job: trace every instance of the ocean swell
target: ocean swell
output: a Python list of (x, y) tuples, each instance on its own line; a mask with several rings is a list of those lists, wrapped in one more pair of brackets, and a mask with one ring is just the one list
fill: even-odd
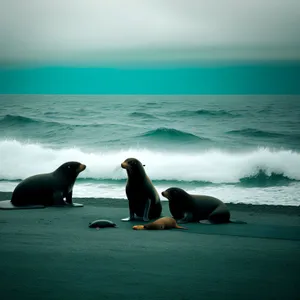
[(17, 126), (29, 124), (36, 124), (40, 122), (42, 122), (41, 121), (31, 118), (21, 116), (17, 115), (11, 115), (9, 114), (0, 119), (0, 125), (11, 126), (17, 125)]
[(238, 135), (249, 137), (270, 138), (277, 138), (284, 137), (285, 135), (278, 133), (274, 132), (270, 132), (256, 129), (248, 128), (247, 129), (237, 130), (232, 130), (227, 132), (227, 134)]
[(170, 141), (178, 141), (180, 142), (193, 141), (210, 140), (208, 139), (202, 138), (190, 133), (178, 130), (171, 128), (166, 128), (162, 127), (160, 128), (156, 128), (158, 129), (148, 131), (141, 135), (140, 136), (140, 137), (144, 137), (151, 138), (157, 140), (165, 140), (169, 142)]
[(133, 112), (129, 114), (129, 116), (134, 118), (149, 119), (156, 119), (158, 118), (154, 116), (154, 115), (146, 113), (138, 112)]
[(57, 129), (64, 125), (69, 126), (71, 125), (67, 124), (68, 123), (63, 124), (59, 122), (44, 120), (16, 115), (11, 115), (9, 114), (4, 116), (4, 117), (0, 119), (0, 126), (6, 127), (10, 127), (21, 128), (25, 126), (30, 126), (34, 127), (39, 126), (37, 127), (43, 126), (47, 126), (47, 128), (52, 127), (57, 127)]
[(18, 115), (6, 115), (0, 119), (0, 126), (6, 127), (10, 127), (21, 128), (25, 126), (31, 126), (40, 128), (42, 125), (46, 128), (55, 128), (58, 130), (62, 130), (78, 128), (98, 128), (112, 126), (119, 126), (123, 128), (124, 126), (129, 127), (133, 127), (135, 126), (123, 123), (116, 123), (118, 122), (112, 123), (113, 122), (107, 123), (96, 121), (84, 122), (78, 123), (78, 119), (72, 120), (74, 119), (67, 120), (66, 118), (63, 122), (62, 120), (52, 121), (38, 119), (20, 116)]
[(223, 110), (210, 110), (200, 109), (198, 110), (191, 110), (193, 111), (187, 110), (175, 111), (170, 113), (170, 115), (179, 117), (200, 116), (221, 117), (227, 116), (230, 117), (235, 117), (240, 116), (236, 113), (233, 113), (229, 111)]

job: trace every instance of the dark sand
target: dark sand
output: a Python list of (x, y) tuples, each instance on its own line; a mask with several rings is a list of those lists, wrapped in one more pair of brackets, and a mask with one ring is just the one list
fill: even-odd
[[(212, 225), (194, 224), (186, 224), (189, 230), (143, 231), (133, 231), (131, 227), (142, 222), (124, 223), (119, 220), (128, 216), (127, 202), (123, 200), (105, 199), (74, 199), (77, 202), (86, 204), (83, 208), (50, 208), (30, 210), (0, 210), (0, 297), (5, 300), (22, 299), (85, 299), (113, 299), (117, 300), (152, 299), (184, 300), (193, 299), (209, 300), (220, 299), (242, 300), (249, 299), (299, 299), (300, 259), (300, 207), (261, 206), (247, 205), (229, 205), (234, 219), (248, 221), (247, 225), (235, 224)], [(93, 229), (88, 228), (88, 223), (99, 218), (110, 219), (118, 224), (119, 228)], [(10, 193), (0, 193), (0, 200), (9, 199)], [(164, 202), (163, 215), (169, 215), (168, 204)]]

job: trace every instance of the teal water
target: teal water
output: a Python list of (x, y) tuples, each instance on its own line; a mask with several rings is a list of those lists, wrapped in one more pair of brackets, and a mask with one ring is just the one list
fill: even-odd
[(1, 95), (0, 122), (0, 191), (12, 191), (17, 182), (30, 175), (42, 172), (50, 172), (62, 163), (69, 160), (77, 160), (87, 165), (87, 169), (80, 175), (74, 189), (74, 197), (100, 197), (125, 198), (126, 173), (120, 167), (121, 162), (128, 157), (136, 157), (146, 165), (146, 171), (160, 192), (169, 186), (179, 186), (193, 193), (211, 194), (221, 198), (226, 202), (237, 202), (263, 204), (299, 205), (300, 179), (300, 96), (272, 95), (184, 95), (170, 96), (151, 95), (25, 95)]
[(279, 94), (300, 95), (300, 66), (299, 61), (245, 61), (235, 62), (227, 61), (215, 63), (211, 62), (200, 63), (194, 60), (192, 63), (186, 64), (173, 63), (165, 64), (155, 62), (146, 64), (133, 64), (126, 63), (119, 65), (110, 64), (106, 66), (81, 67), (74, 65), (70, 66), (40, 65), (9, 66), (0, 65), (0, 93), (5, 94), (105, 94), (125, 94), (129, 95), (148, 94), (156, 95), (165, 94), (186, 94), (194, 95), (200, 94), (204, 95), (211, 94), (219, 95), (230, 94), (253, 94), (260, 95)]

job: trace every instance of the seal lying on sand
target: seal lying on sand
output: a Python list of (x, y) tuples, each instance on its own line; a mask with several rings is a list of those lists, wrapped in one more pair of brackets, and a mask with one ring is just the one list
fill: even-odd
[(148, 220), (160, 217), (162, 211), (162, 207), (159, 195), (148, 176), (147, 175), (141, 162), (134, 158), (127, 158), (121, 165), (122, 168), (126, 169), (128, 177), (126, 187), (126, 192), (127, 198), (129, 202), (129, 218), (122, 219), (122, 221), (130, 221), (135, 219), (135, 215), (139, 217), (142, 217), (144, 221), (150, 221)]
[(187, 228), (179, 226), (178, 226), (175, 219), (170, 217), (163, 217), (151, 223), (143, 225), (136, 225), (132, 227), (135, 230), (145, 230), (143, 229), (150, 230), (162, 230), (175, 228), (180, 229), (187, 229)]
[(118, 226), (113, 222), (109, 220), (105, 220), (99, 219), (100, 220), (96, 220), (90, 223), (89, 224), (89, 228), (95, 228), (100, 229), (98, 228), (114, 227), (114, 228)]
[(245, 222), (239, 221), (234, 221), (230, 220), (230, 214), (229, 210), (226, 205), (220, 200), (214, 197), (203, 195), (193, 195), (189, 194), (185, 191), (179, 188), (172, 187), (162, 192), (162, 196), (166, 197), (169, 201), (169, 208), (172, 215), (179, 223), (198, 222), (206, 224), (233, 223), (245, 224)]
[[(26, 178), (17, 185), (13, 192), (11, 200), (11, 204), (16, 207), (27, 206), (31, 206), (35, 207), (39, 205), (42, 206), (61, 206), (69, 204), (70, 205), (83, 206), (79, 204), (73, 204), (72, 199), (72, 190), (76, 179), (80, 172), (85, 171), (86, 166), (78, 162), (67, 162), (58, 167), (54, 172), (50, 173), (36, 175)], [(63, 201), (65, 197), (66, 201)]]

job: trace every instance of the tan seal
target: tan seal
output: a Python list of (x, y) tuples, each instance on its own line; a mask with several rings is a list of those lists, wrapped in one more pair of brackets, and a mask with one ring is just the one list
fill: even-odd
[(132, 227), (135, 230), (145, 230), (143, 229), (150, 230), (163, 230), (175, 228), (178, 229), (187, 229), (187, 228), (179, 226), (174, 218), (168, 217), (163, 217), (153, 222), (143, 225), (136, 225)]

